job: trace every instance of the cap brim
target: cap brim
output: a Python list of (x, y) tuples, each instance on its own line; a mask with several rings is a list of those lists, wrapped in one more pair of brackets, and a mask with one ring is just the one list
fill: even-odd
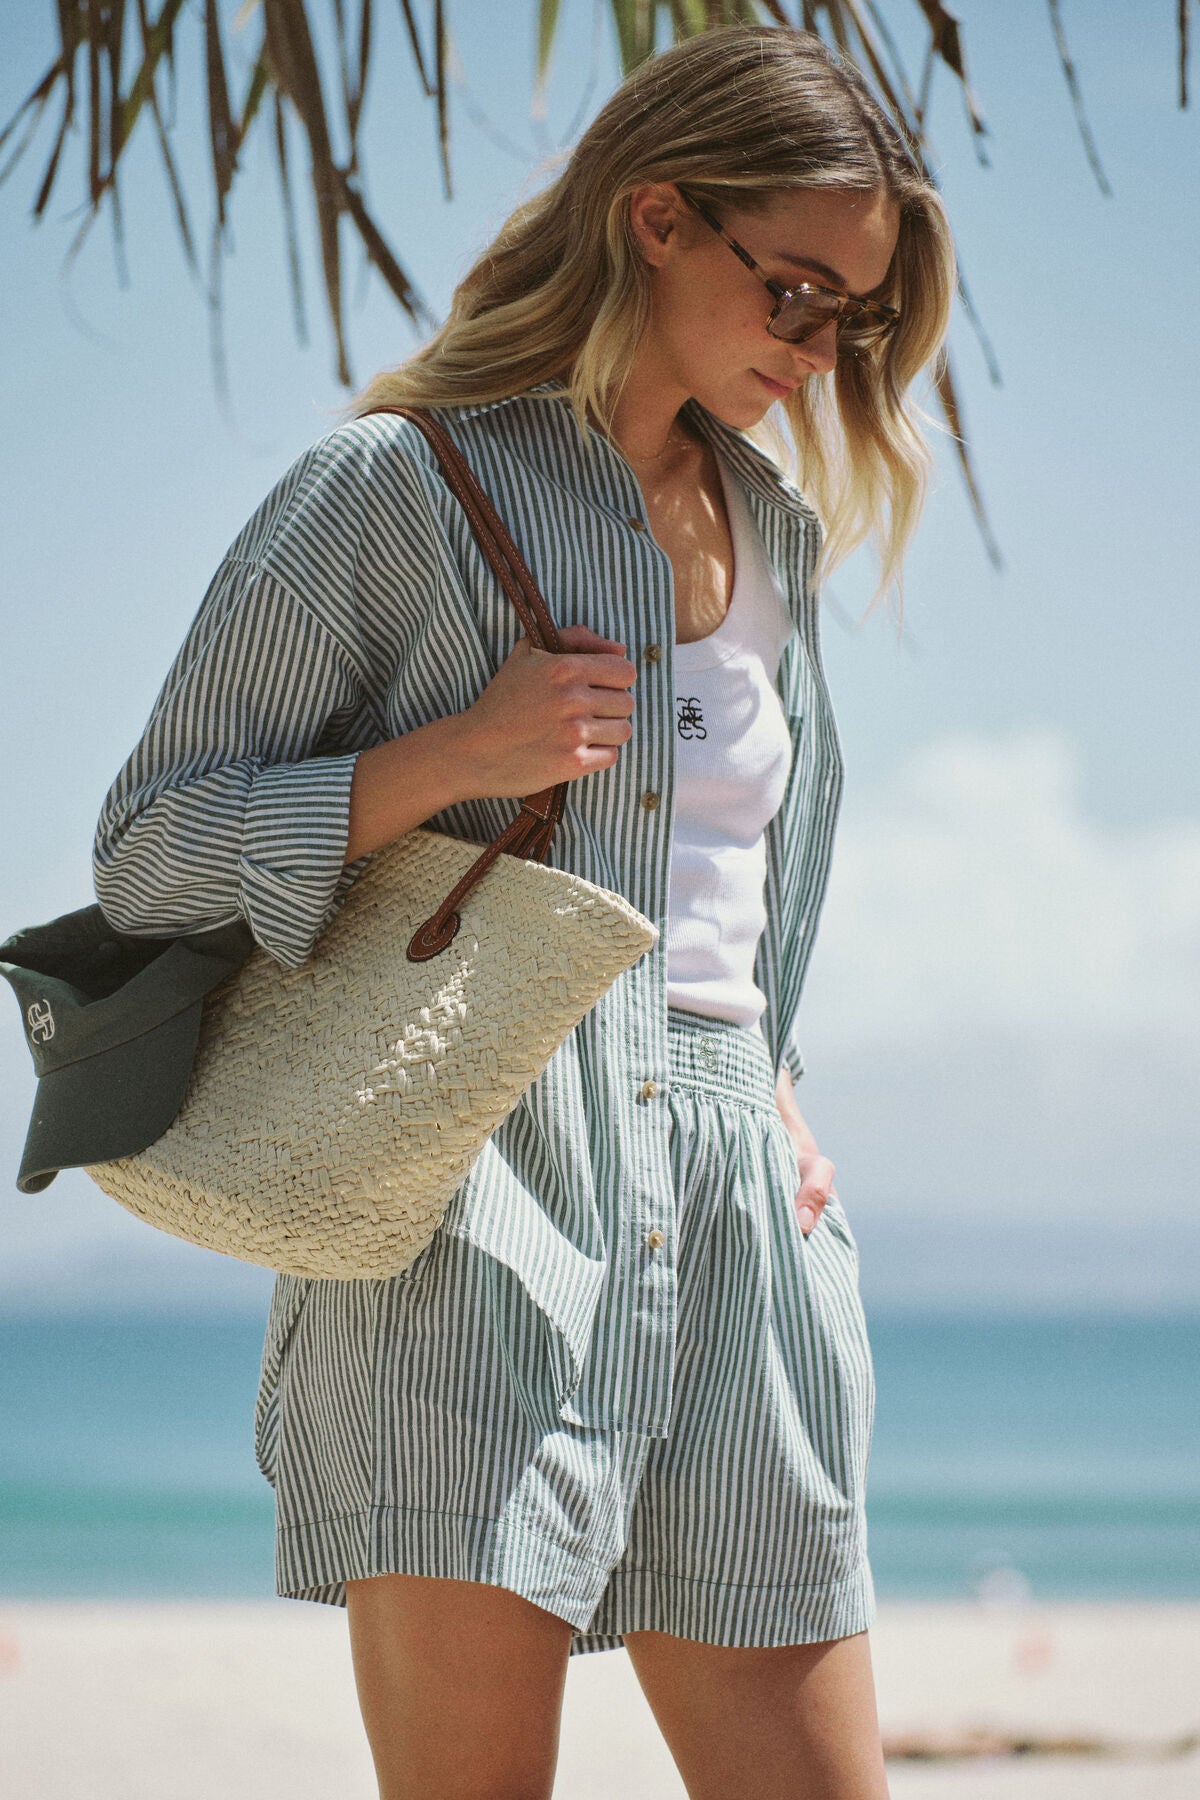
[(161, 1137), (178, 1115), (185, 1096), (198, 1040), (204, 1000), (200, 1000), (132, 1040), (45, 1074), (39, 1080), (17, 1182), (18, 1190), (29, 1195), (45, 1189), (61, 1169), (86, 1166), (136, 1154)]

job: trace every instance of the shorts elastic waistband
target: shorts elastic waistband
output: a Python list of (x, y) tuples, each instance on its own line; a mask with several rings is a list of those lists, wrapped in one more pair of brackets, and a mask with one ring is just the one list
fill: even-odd
[(774, 1075), (769, 1048), (760, 1032), (746, 1027), (673, 1008), (667, 1008), (667, 1035), (671, 1085), (721, 1096), (739, 1104), (774, 1107)]

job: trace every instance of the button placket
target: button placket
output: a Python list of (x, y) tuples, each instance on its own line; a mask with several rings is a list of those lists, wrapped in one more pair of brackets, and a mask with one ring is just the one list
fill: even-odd
[[(662, 1197), (647, 1193), (628, 1221), (626, 1242), (637, 1250), (624, 1278), (631, 1283), (629, 1294), (645, 1334), (635, 1346), (633, 1355), (665, 1360), (654, 1381), (656, 1393), (653, 1411), (663, 1426), (670, 1414), (672, 1390), (672, 1348), (675, 1336), (676, 1281), (670, 1219), (662, 1224)], [(668, 737), (660, 787), (648, 787), (639, 794), (639, 806), (645, 815), (661, 814), (666, 824), (664, 804), (671, 772), (673, 738)], [(641, 661), (655, 670), (655, 705), (659, 705), (659, 687), (667, 671), (669, 645), (660, 639), (642, 646)], [(653, 1076), (645, 1076), (637, 1085), (638, 1104), (648, 1107), (662, 1096), (664, 1088)], [(631, 513), (627, 517), (628, 526), (652, 550), (657, 550), (645, 520)], [(669, 569), (664, 572), (667, 594), (673, 591)], [(670, 719), (669, 695), (663, 698), (666, 719)]]

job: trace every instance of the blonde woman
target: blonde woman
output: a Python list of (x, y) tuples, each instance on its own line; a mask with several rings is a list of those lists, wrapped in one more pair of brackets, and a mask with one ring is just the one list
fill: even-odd
[[(624, 1645), (693, 1800), (876, 1800), (887, 1793), (868, 1646), (875, 1604), (863, 1512), (874, 1390), (853, 1233), (825, 1155), (796, 1106), (798, 1004), (828, 876), (842, 765), (819, 653), (816, 574), (872, 533), (890, 584), (919, 510), (926, 459), (908, 390), (941, 347), (955, 281), (944, 211), (858, 76), (803, 32), (736, 28), (699, 37), (644, 65), (605, 106), (556, 180), (509, 220), (460, 286), (447, 325), (288, 472), (232, 545), (99, 824), (97, 893), (112, 924), (137, 932), (190, 931), (242, 917), (280, 963), (300, 964), (370, 854), (421, 823), (482, 844), (509, 820), (514, 798), (569, 782), (551, 860), (628, 896), (663, 935), (579, 1026), (480, 1156), (429, 1249), (392, 1281), (277, 1280), (268, 1324), (256, 1421), (258, 1461), (276, 1490), (278, 1592), (347, 1607), (354, 1672), (383, 1800), (528, 1800), (551, 1794), (568, 1655)], [(533, 649), (487, 567), (423, 437), (386, 404), (433, 406), (504, 515), (561, 626), (562, 655)], [(749, 436), (778, 407), (799, 449), (799, 487)]]

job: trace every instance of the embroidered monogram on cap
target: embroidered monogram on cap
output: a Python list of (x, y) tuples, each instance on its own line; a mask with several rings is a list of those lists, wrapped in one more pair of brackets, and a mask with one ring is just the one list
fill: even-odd
[(703, 715), (698, 697), (676, 696), (678, 710), (677, 725), (680, 736), (686, 739), (696, 738), (703, 739), (708, 735), (703, 724)]
[(49, 1042), (55, 1034), (55, 1023), (49, 1002), (44, 1000), (32, 1004), (28, 1007), (26, 1015), (31, 1041), (39, 1043)]

